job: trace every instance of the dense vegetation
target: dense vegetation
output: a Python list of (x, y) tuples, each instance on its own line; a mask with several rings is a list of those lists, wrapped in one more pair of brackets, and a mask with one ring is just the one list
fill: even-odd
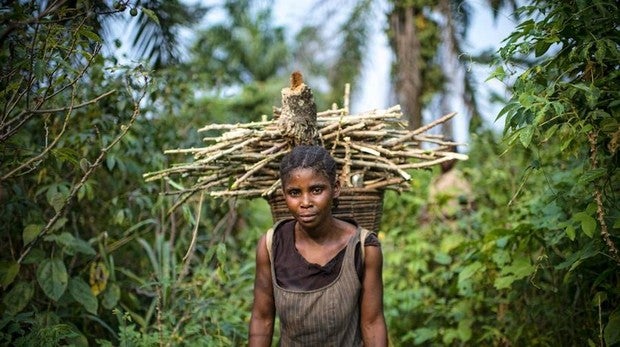
[[(123, 12), (158, 23), (157, 13), (119, 1), (106, 10), (87, 7), (84, 1), (77, 7), (38, 8), (35, 2), (2, 2), (0, 101), (0, 250), (0, 344), (19, 346), (69, 344), (139, 346), (172, 345), (238, 346), (244, 344), (252, 297), (254, 245), (271, 221), (265, 201), (219, 201), (198, 196), (174, 210), (175, 195), (160, 194), (172, 187), (181, 190), (191, 177), (152, 183), (143, 182), (142, 173), (167, 167), (174, 160), (187, 160), (163, 155), (163, 149), (201, 145), (196, 129), (210, 122), (247, 121), (268, 113), (277, 102), (294, 51), (284, 43), (283, 30), (271, 26), (268, 11), (252, 16), (230, 5), (231, 26), (213, 26), (200, 33), (187, 61), (150, 71), (142, 65), (123, 66), (100, 52), (102, 40), (96, 18)], [(437, 198), (429, 205), (428, 192), (439, 170), (413, 172), (412, 192), (386, 195), (381, 237), (385, 256), (385, 308), (392, 345), (612, 346), (620, 344), (620, 278), (618, 185), (619, 107), (619, 43), (617, 2), (608, 0), (546, 2), (537, 0), (519, 9), (521, 22), (500, 48), (493, 78), (502, 79), (512, 92), (498, 118), (506, 123), (503, 135), (481, 127), (471, 134), (470, 160), (456, 166), (472, 189)], [(444, 209), (455, 199), (463, 204), (447, 216)], [(234, 30), (233, 37), (219, 35)]]

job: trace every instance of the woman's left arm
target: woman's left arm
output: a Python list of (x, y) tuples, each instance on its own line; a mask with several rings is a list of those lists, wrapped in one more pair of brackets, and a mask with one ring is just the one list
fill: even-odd
[(374, 246), (365, 246), (364, 269), (361, 297), (361, 323), (362, 335), (364, 346), (380, 347), (388, 345), (387, 330), (383, 309), (383, 292), (382, 269), (383, 260), (381, 248)]

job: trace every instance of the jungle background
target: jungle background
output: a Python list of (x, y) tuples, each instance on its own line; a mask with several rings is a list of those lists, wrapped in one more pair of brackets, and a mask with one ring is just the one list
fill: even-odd
[[(452, 194), (428, 194), (440, 174), (439, 169), (412, 171), (411, 192), (387, 192), (380, 234), (384, 255), (385, 312), (392, 345), (501, 346), (611, 346), (620, 344), (620, 279), (618, 185), (620, 35), (618, 2), (611, 0), (522, 1), (480, 0), (491, 13), (510, 16), (516, 27), (496, 49), (463, 59), (472, 11), (470, 0), (391, 0), (382, 2), (371, 0), (316, 1), (315, 15), (294, 32), (274, 24), (272, 1), (226, 0), (206, 6), (198, 2), (166, 1), (0, 0), (1, 89), (0, 140), (0, 344), (15, 346), (97, 345), (106, 346), (244, 346), (251, 305), (256, 241), (271, 223), (268, 205), (260, 199), (238, 201), (194, 198), (174, 210), (175, 195), (165, 193), (188, 186), (191, 176), (146, 183), (142, 175), (192, 158), (163, 155), (164, 149), (202, 146), (197, 129), (209, 123), (248, 122), (271, 113), (292, 70), (302, 70), (321, 110), (341, 102), (345, 83), (351, 83), (354, 101), (365, 59), (374, 53), (366, 46), (369, 24), (381, 17), (387, 24), (383, 29), (395, 59), (390, 69), (394, 104), (400, 103), (412, 129), (451, 109), (449, 90), (456, 83), (463, 87), (457, 95), (466, 108), (469, 159), (455, 166), (468, 188)], [(483, 116), (478, 84), (467, 64), (493, 67), (487, 81), (500, 81), (508, 92), (491, 95), (501, 112)], [(212, 11), (223, 13), (216, 20), (202, 21)], [(442, 132), (449, 137), (456, 130), (445, 125)]]

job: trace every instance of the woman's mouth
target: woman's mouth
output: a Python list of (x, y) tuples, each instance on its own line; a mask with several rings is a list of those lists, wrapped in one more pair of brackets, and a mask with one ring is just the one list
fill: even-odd
[(311, 222), (317, 216), (314, 214), (305, 214), (303, 215), (299, 215), (299, 220), (303, 222)]

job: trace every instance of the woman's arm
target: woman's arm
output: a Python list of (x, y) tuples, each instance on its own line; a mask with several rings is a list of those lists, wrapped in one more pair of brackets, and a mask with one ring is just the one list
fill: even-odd
[(362, 336), (365, 347), (388, 346), (387, 330), (383, 310), (383, 297), (382, 264), (383, 262), (381, 248), (374, 246), (365, 246), (364, 269), (361, 298), (361, 322)]
[(250, 347), (271, 346), (274, 325), (275, 313), (275, 306), (273, 296), (273, 291), (270, 261), (266, 246), (264, 234), (259, 241), (257, 246), (256, 257), (256, 269), (254, 289), (254, 298), (249, 329), (249, 337), (248, 341)]

